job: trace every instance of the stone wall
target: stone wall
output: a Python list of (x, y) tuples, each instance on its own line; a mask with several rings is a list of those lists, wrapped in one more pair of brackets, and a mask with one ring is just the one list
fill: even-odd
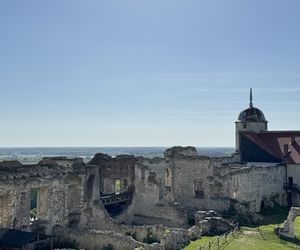
[[(291, 177), (293, 178), (293, 183), (298, 185), (300, 188), (300, 165), (298, 164), (288, 164), (287, 167), (287, 180), (284, 182), (288, 182), (288, 178)], [(292, 202), (293, 206), (300, 206), (300, 194), (299, 194), (296, 192), (292, 192)]]
[(284, 165), (268, 163), (264, 164), (262, 163), (240, 164), (236, 163), (236, 156), (229, 157), (213, 158), (198, 156), (195, 149), (194, 154), (190, 154), (190, 148), (187, 156), (178, 147), (172, 152), (168, 151), (166, 155), (167, 167), (171, 173), (171, 189), (173, 200), (188, 210), (195, 209), (206, 210), (213, 209), (219, 211), (227, 211), (234, 203), (242, 203), (250, 212), (259, 212), (263, 201), (264, 205), (271, 205), (275, 203), (282, 205), (286, 205), (286, 195), (283, 186), (285, 178), (285, 170)]
[(208, 157), (191, 156), (187, 156), (176, 154), (172, 157), (167, 157), (168, 168), (171, 174), (172, 178), (171, 193), (172, 191), (173, 202), (176, 202), (189, 209), (195, 208), (196, 209), (206, 209), (210, 206), (211, 209), (220, 208), (226, 209), (226, 204), (216, 202), (215, 200), (211, 200), (210, 198), (218, 194), (218, 186), (213, 186), (213, 190), (210, 185), (211, 183), (211, 178), (208, 178), (213, 176), (213, 168), (212, 160)]
[[(69, 230), (71, 229), (57, 231), (58, 241), (68, 241), (75, 242), (78, 248), (90, 249), (92, 250), (97, 249), (101, 249), (106, 246), (111, 245), (116, 250), (131, 250), (137, 248), (147, 250), (153, 249), (154, 250), (179, 250), (186, 246), (190, 242), (191, 238), (188, 230), (177, 228), (168, 228), (163, 226), (145, 227), (146, 226), (141, 227), (135, 226), (131, 227), (121, 226), (122, 230), (127, 229), (125, 233), (116, 231), (92, 229), (94, 230)], [(150, 240), (151, 242), (146, 243)]]
[(184, 148), (180, 147), (175, 147), (165, 151), (165, 158), (148, 159), (138, 158), (135, 169), (135, 186), (136, 192), (133, 198), (132, 204), (124, 214), (119, 217), (119, 221), (127, 223), (146, 224), (151, 224), (162, 223), (169, 226), (182, 226), (187, 223), (187, 215), (198, 210), (207, 210), (211, 209), (223, 212), (227, 212), (233, 208), (239, 213), (248, 216), (248, 213), (256, 213), (260, 211), (262, 207), (272, 206), (276, 203), (282, 205), (286, 205), (286, 194), (283, 188), (283, 184), (285, 180), (285, 170), (284, 165), (268, 163), (239, 164), (237, 156), (213, 158), (198, 155), (196, 149), (191, 147)]
[[(131, 237), (122, 235), (118, 233), (110, 231), (91, 230), (83, 231), (76, 231), (72, 230), (74, 231), (70, 231), (64, 232), (61, 236), (64, 240), (67, 239), (70, 241), (75, 241), (77, 246), (81, 249), (101, 249), (110, 245), (116, 250), (132, 250), (139, 247), (142, 249), (147, 245), (135, 240)], [(154, 247), (148, 246), (147, 249), (160, 249), (159, 246)]]
[[(39, 230), (49, 233), (54, 225), (70, 226), (68, 224), (79, 225), (82, 217), (84, 217), (84, 211), (83, 198), (84, 194), (85, 170), (82, 159), (75, 159), (71, 160), (63, 158), (47, 159), (42, 160), (38, 165), (23, 165), (19, 163), (11, 163), (4, 162), (0, 164), (0, 202), (0, 222), (1, 228), (9, 227), (35, 230)], [(37, 221), (30, 221), (31, 200), (34, 191), (36, 194), (36, 199)]]
[(174, 152), (171, 152), (172, 148), (165, 152), (167, 167), (171, 181), (170, 191), (171, 193), (170, 197), (174, 203), (179, 203), (180, 205), (188, 210), (201, 210), (214, 209), (220, 211), (229, 210), (230, 202), (219, 195), (223, 185), (214, 181), (214, 169), (222, 164), (223, 161), (226, 162), (233, 158), (211, 158), (204, 156), (198, 156), (196, 149), (189, 147), (187, 152), (184, 148), (176, 147)]
[(283, 185), (285, 178), (285, 169), (284, 165), (268, 163), (250, 163), (246, 164), (227, 164), (215, 169), (214, 174), (214, 181), (220, 185), (222, 185), (220, 192), (220, 196), (226, 198), (234, 200), (246, 206), (251, 212), (260, 212), (263, 201), (263, 206), (267, 206), (276, 203), (280, 205), (286, 205), (286, 194)]
[[(134, 233), (138, 239), (144, 238), (150, 228), (144, 227), (133, 227), (132, 224), (141, 225), (149, 225), (162, 224), (169, 227), (187, 227), (188, 215), (200, 210), (213, 210), (226, 212), (233, 207), (237, 212), (248, 216), (248, 212), (252, 213), (259, 212), (262, 206), (271, 206), (275, 203), (286, 206), (286, 195), (283, 185), (286, 177), (284, 165), (269, 163), (265, 164), (259, 163), (239, 164), (237, 154), (230, 157), (211, 158), (199, 155), (194, 147), (175, 147), (165, 151), (165, 158), (158, 158), (150, 159), (141, 157), (125, 156), (118, 156), (114, 158), (98, 153), (89, 164), (84, 164), (82, 159), (69, 159), (62, 157), (44, 159), (36, 165), (23, 165), (18, 162), (0, 162), (0, 228), (10, 227), (51, 233), (52, 229), (65, 228), (80, 230), (96, 229), (103, 231), (112, 231), (124, 235), (129, 232)], [(134, 191), (131, 203), (125, 211), (114, 220), (107, 214), (101, 201), (101, 193), (114, 192), (114, 183), (116, 179), (121, 180), (122, 184), (120, 192), (131, 187)], [(38, 221), (29, 221), (30, 212), (32, 191), (37, 193), (36, 203)], [(294, 181), (298, 184), (298, 168), (294, 166), (288, 166), (288, 174), (295, 177)], [(156, 228), (157, 236), (161, 241), (166, 228)], [(174, 231), (175, 237), (185, 237), (186, 231)], [(168, 237), (164, 242), (173, 242)], [(127, 224), (120, 226), (120, 222)]]
[(113, 193), (118, 190), (115, 190), (116, 186), (116, 181), (120, 182), (120, 188), (119, 192), (123, 192), (127, 190), (131, 186), (132, 186), (134, 182), (135, 172), (135, 158), (130, 155), (120, 155), (113, 158), (106, 154), (97, 153), (89, 163), (90, 165), (94, 165), (99, 167), (100, 184), (100, 193), (104, 194)]
[(165, 159), (161, 158), (147, 159), (140, 156), (137, 160), (135, 168), (135, 191), (132, 202), (128, 209), (116, 219), (121, 222), (129, 224), (146, 225), (162, 224), (173, 227), (182, 226), (186, 224), (186, 216), (183, 210), (168, 200), (169, 191), (165, 184), (166, 167), (166, 163)]

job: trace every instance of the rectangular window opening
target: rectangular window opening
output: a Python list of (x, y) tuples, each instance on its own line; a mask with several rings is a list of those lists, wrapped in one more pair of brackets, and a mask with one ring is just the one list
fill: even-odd
[(30, 194), (30, 221), (32, 222), (38, 219), (38, 190), (36, 189), (31, 189)]
[(115, 189), (115, 193), (118, 194), (120, 193), (121, 189), (121, 182), (118, 178), (117, 180), (116, 178), (114, 187)]

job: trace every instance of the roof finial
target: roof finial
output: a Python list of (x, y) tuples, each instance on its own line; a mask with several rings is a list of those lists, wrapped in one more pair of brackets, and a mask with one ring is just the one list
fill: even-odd
[(251, 109), (253, 106), (253, 104), (252, 99), (253, 101), (252, 92), (252, 88), (250, 88), (250, 101), (249, 105)]

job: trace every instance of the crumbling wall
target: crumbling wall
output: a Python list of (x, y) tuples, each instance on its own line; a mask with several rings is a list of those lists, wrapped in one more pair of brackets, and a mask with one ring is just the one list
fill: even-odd
[(100, 193), (107, 194), (116, 192), (115, 188), (115, 184), (117, 180), (120, 182), (120, 192), (123, 192), (127, 190), (132, 186), (134, 182), (135, 172), (135, 160), (134, 156), (130, 155), (119, 155), (115, 157), (112, 157), (106, 154), (97, 153), (89, 163), (91, 165), (99, 166), (100, 186)]
[(148, 159), (140, 157), (136, 160), (135, 175), (135, 186), (136, 192), (133, 198), (132, 204), (125, 213), (118, 217), (119, 221), (127, 223), (146, 224), (162, 223), (169, 226), (183, 226), (187, 221), (187, 215), (198, 210), (207, 210), (211, 209), (226, 212), (234, 208), (239, 213), (248, 216), (248, 213), (259, 212), (262, 207), (272, 206), (275, 203), (282, 205), (286, 205), (286, 196), (283, 185), (285, 174), (283, 165), (269, 163), (265, 164), (254, 163), (250, 164), (237, 164), (238, 156), (227, 157), (212, 158), (203, 156), (199, 156), (195, 148), (191, 147), (175, 147), (165, 151), (165, 158)]
[(202, 235), (214, 235), (218, 234), (219, 235), (227, 232), (233, 229), (236, 226), (230, 221), (226, 220), (222, 218), (221, 214), (216, 213), (213, 209), (208, 211), (197, 211), (195, 214), (195, 225), (197, 225), (202, 233)]
[[(84, 172), (85, 168), (82, 159), (51, 158), (47, 158), (35, 165), (23, 165), (17, 162), (4, 162), (0, 164), (0, 179), (1, 177), (0, 187), (1, 191), (0, 196), (0, 200), (1, 228), (7, 227), (25, 229), (38, 230), (44, 232), (51, 233), (51, 229), (56, 225), (68, 226), (71, 223), (80, 224), (80, 218), (83, 213), (83, 209), (82, 196), (84, 187), (83, 185), (85, 177)], [(37, 216), (36, 220), (30, 219), (32, 199), (34, 199), (33, 203), (36, 203)], [(77, 222), (74, 221), (74, 213), (77, 213)], [(36, 194), (36, 197), (32, 197), (33, 190)]]
[[(114, 182), (117, 178), (122, 181), (121, 190), (135, 190), (130, 206), (117, 218), (119, 222), (130, 224), (162, 224), (172, 227), (185, 227), (187, 222), (187, 214), (199, 210), (208, 210), (225, 211), (237, 204), (252, 212), (259, 212), (261, 207), (271, 205), (275, 202), (282, 205), (286, 204), (286, 196), (283, 186), (285, 179), (285, 169), (283, 165), (270, 163), (264, 164), (235, 164), (237, 156), (229, 157), (211, 158), (199, 155), (194, 147), (175, 147), (165, 151), (165, 158), (158, 158), (150, 159), (141, 157), (125, 156), (118, 156), (114, 158), (103, 154), (97, 154), (89, 164), (84, 164), (82, 159), (69, 159), (62, 157), (43, 159), (40, 163), (33, 165), (23, 165), (18, 162), (0, 162), (0, 227), (30, 228), (34, 230), (43, 230), (49, 233), (53, 227), (86, 228), (94, 228), (120, 232), (120, 225), (111, 219), (106, 212), (101, 201), (101, 193), (114, 191)], [(38, 221), (30, 221), (29, 217), (32, 189), (37, 191), (37, 205)]]
[[(91, 230), (67, 230), (61, 231), (57, 234), (64, 240), (74, 241), (78, 248), (93, 249), (101, 249), (110, 245), (116, 250), (122, 250), (126, 249), (130, 250), (135, 249), (171, 250), (179, 250), (186, 246), (191, 240), (188, 230), (177, 228), (168, 228), (163, 226), (145, 227), (140, 227), (135, 226), (131, 227), (127, 227), (128, 231), (123, 232), (104, 230), (99, 230), (95, 229)], [(124, 225), (120, 227), (126, 228)]]
[(226, 198), (238, 201), (238, 202), (244, 204), (251, 212), (259, 212), (262, 206), (272, 205), (275, 203), (282, 205), (286, 205), (286, 195), (283, 188), (283, 184), (285, 177), (285, 170), (284, 165), (268, 163), (250, 163), (246, 164), (228, 164), (218, 168), (215, 168), (214, 175), (214, 181), (222, 186), (220, 196)]
[(187, 149), (179, 147), (168, 149), (165, 153), (166, 160), (168, 164), (168, 168), (171, 173), (172, 181), (171, 190), (174, 201), (189, 210), (197, 210), (214, 209), (220, 211), (228, 209), (230, 204), (229, 201), (223, 199), (219, 199), (219, 193), (223, 185), (216, 185), (213, 180), (214, 171), (215, 165), (221, 164), (221, 160), (217, 160), (204, 156), (199, 156), (195, 148), (189, 147)]
[(217, 211), (225, 211), (230, 209), (233, 204), (240, 203), (248, 210), (252, 212), (259, 212), (262, 206), (267, 206), (276, 203), (282, 205), (286, 205), (286, 195), (283, 186), (285, 175), (285, 170), (284, 165), (268, 163), (259, 163), (239, 164), (235, 163), (237, 159), (235, 155), (228, 157), (212, 158), (208, 157), (198, 156), (196, 149), (175, 147), (167, 150), (165, 153), (166, 160), (171, 173), (171, 190), (173, 199), (188, 210), (197, 209), (204, 210), (213, 209)]
[(5, 228), (10, 226), (11, 222), (12, 218), (11, 220), (10, 207), (12, 206), (10, 197), (11, 193), (8, 191), (4, 191), (4, 193), (1, 189), (0, 198), (0, 228)]
[(128, 209), (116, 219), (121, 222), (129, 224), (139, 224), (137, 225), (146, 224), (146, 225), (163, 224), (169, 226), (183, 226), (186, 222), (186, 216), (184, 211), (177, 205), (168, 200), (168, 194), (171, 192), (165, 187), (166, 162), (164, 158), (158, 158), (150, 159), (139, 157), (137, 160), (135, 168), (135, 191), (132, 202)]
[(62, 231), (58, 237), (58, 241), (59, 240), (63, 242), (67, 240), (71, 242), (75, 242), (76, 247), (80, 248), (89, 249), (102, 249), (105, 247), (111, 246), (112, 248), (117, 250), (119, 249), (130, 250), (134, 249), (138, 247), (143, 247), (145, 244), (138, 242), (131, 237), (127, 236), (114, 232), (110, 231), (90, 230), (85, 230), (77, 231), (71, 230), (73, 231)]

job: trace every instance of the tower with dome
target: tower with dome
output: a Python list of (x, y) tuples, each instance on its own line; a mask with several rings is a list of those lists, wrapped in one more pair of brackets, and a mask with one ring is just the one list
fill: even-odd
[(263, 112), (258, 108), (253, 106), (253, 99), (252, 88), (250, 88), (250, 98), (249, 107), (239, 113), (238, 119), (235, 123), (236, 132), (236, 152), (239, 156), (241, 163), (254, 162), (272, 162), (290, 164), (300, 164), (300, 131), (286, 131), (288, 130), (272, 131), (268, 131), (268, 123)]
[(250, 98), (249, 107), (239, 113), (238, 120), (235, 122), (236, 126), (236, 151), (239, 152), (240, 146), (240, 135), (241, 131), (248, 131), (258, 133), (269, 130), (268, 129), (268, 122), (265, 117), (264, 113), (259, 109), (253, 106), (253, 101), (252, 88), (250, 88)]

